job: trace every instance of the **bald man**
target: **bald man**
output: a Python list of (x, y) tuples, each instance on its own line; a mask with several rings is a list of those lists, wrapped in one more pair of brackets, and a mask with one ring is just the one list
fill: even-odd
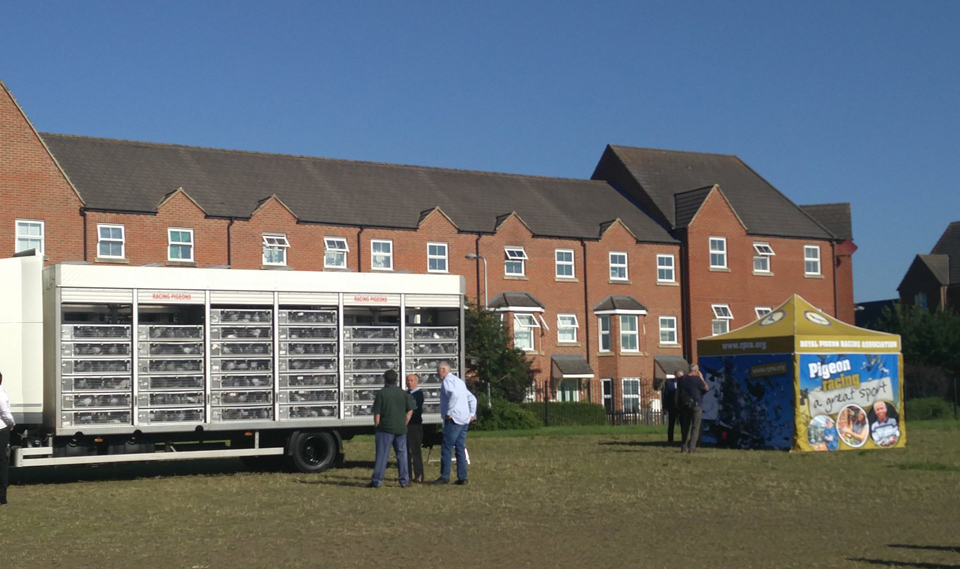
[(409, 374), (406, 379), (408, 391), (413, 397), (416, 405), (408, 425), (407, 441), (410, 463), (411, 481), (417, 483), (424, 483), (424, 469), (421, 450), (423, 438), (422, 416), (424, 401), (424, 395), (419, 386), (419, 377), (415, 374)]

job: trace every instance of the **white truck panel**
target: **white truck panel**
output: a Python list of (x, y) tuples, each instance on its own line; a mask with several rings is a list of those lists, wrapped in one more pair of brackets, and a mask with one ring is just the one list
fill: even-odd
[(11, 399), (11, 409), (18, 423), (40, 423), (43, 404), (43, 324), (41, 272), (43, 260), (38, 256), (0, 259), (0, 308), (0, 370), (3, 374), (3, 386)]

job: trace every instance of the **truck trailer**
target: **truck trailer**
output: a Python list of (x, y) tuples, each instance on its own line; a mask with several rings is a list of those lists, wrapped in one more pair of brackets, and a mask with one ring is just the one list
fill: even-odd
[(438, 363), (446, 360), (456, 374), (463, 366), (465, 284), (462, 276), (408, 274), (103, 265), (84, 263), (61, 263), (44, 267), (42, 257), (29, 254), (0, 261), (0, 332), (0, 370), (17, 425), (11, 438), (11, 464), (14, 468), (231, 457), (259, 466), (285, 465), (305, 473), (320, 473), (343, 459), (343, 442), (357, 434), (373, 432), (372, 404), (386, 370), (397, 370), (404, 385), (407, 373), (417, 374), (425, 394), (424, 424), (440, 424)]

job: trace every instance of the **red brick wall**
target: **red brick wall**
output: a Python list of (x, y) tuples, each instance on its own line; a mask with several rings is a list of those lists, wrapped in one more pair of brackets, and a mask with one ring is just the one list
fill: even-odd
[(16, 219), (44, 221), (44, 248), (48, 264), (83, 259), (82, 233), (83, 228), (79, 210), (82, 202), (49, 153), (32, 126), (4, 85), (0, 82), (0, 198), (4, 206), (0, 210), (0, 257), (9, 257), (15, 253)]
[[(696, 360), (696, 339), (711, 336), (713, 313), (711, 304), (718, 303), (728, 304), (734, 317), (730, 324), (730, 331), (748, 324), (756, 320), (755, 307), (775, 308), (795, 293), (829, 314), (834, 315), (833, 263), (830, 242), (825, 240), (776, 238), (748, 235), (729, 205), (720, 192), (714, 191), (707, 199), (685, 233), (688, 255), (687, 277), (690, 294), (687, 318), (692, 338), (689, 348), (692, 358)], [(770, 245), (775, 254), (770, 260), (770, 274), (753, 274), (754, 242), (764, 242)], [(710, 269), (709, 237), (726, 237), (727, 270)], [(804, 248), (807, 244), (819, 246), (821, 275), (814, 277), (806, 276), (804, 268)]]

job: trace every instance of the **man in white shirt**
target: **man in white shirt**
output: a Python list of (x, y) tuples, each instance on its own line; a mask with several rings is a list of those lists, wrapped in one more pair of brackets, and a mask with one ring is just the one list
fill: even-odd
[(450, 371), (450, 362), (443, 361), (438, 365), (437, 374), (442, 381), (440, 404), (441, 415), (444, 419), (441, 452), (441, 476), (432, 484), (449, 484), (452, 455), (455, 447), (457, 463), (458, 485), (467, 484), (467, 461), (465, 447), (465, 441), (469, 424), (476, 419), (477, 401), (475, 397), (467, 388), (465, 382)]
[(8, 471), (8, 461), (7, 448), (9, 444), (11, 431), (16, 424), (11, 411), (9, 398), (2, 386), (2, 373), (0, 373), (0, 421), (2, 421), (0, 431), (0, 505), (4, 505), (7, 503)]

